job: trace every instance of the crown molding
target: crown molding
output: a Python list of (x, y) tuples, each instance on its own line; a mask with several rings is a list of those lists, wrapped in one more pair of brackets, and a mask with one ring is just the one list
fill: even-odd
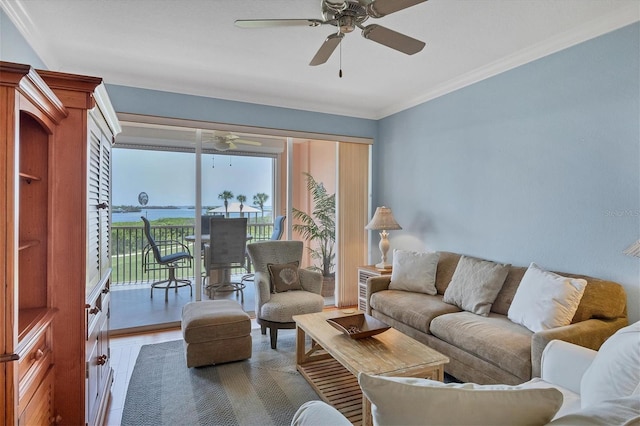
[(59, 65), (54, 56), (51, 48), (32, 21), (24, 9), (20, 0), (13, 1), (7, 0), (0, 0), (0, 6), (5, 12), (17, 29), (22, 35), (40, 58), (45, 65), (47, 69), (59, 69)]
[(583, 25), (508, 56), (482, 67), (475, 69), (456, 78), (445, 82), (430, 91), (412, 99), (380, 110), (375, 119), (381, 119), (394, 114), (421, 104), (486, 79), (578, 44), (640, 21), (640, 2), (615, 11)]

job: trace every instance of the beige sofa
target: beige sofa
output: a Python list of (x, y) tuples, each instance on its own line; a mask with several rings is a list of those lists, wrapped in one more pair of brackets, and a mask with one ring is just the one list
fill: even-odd
[(540, 375), (540, 363), (543, 350), (550, 341), (556, 339), (576, 344), (597, 351), (606, 339), (628, 323), (626, 307), (626, 295), (621, 285), (610, 281), (570, 274), (561, 274), (568, 277), (587, 279), (588, 283), (576, 312), (570, 325), (534, 333), (526, 328), (509, 320), (507, 314), (519, 284), (527, 268), (511, 266), (503, 286), (493, 304), (489, 316), (485, 317), (461, 310), (456, 306), (443, 302), (443, 295), (454, 273), (461, 255), (455, 253), (441, 252), (437, 267), (435, 284), (437, 291), (436, 295), (388, 289), (391, 275), (370, 278), (367, 282), (367, 313), (451, 358), (450, 363), (445, 366), (445, 372), (464, 382), (472, 382), (482, 384), (520, 384)]

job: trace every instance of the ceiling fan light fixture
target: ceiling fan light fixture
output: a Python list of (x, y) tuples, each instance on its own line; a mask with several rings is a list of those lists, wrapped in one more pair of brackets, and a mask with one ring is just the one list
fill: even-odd
[(223, 152), (228, 150), (231, 149), (230, 145), (226, 142), (222, 140), (216, 139), (213, 143), (212, 145), (215, 150)]
[(346, 15), (339, 18), (339, 29), (341, 33), (348, 33), (352, 32), (355, 28), (355, 23), (356, 21), (354, 17)]

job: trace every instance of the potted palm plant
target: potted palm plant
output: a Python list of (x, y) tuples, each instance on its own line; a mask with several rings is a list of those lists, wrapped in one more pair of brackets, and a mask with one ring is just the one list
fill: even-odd
[(334, 269), (335, 254), (334, 250), (335, 240), (335, 194), (329, 194), (323, 184), (317, 181), (308, 173), (303, 173), (306, 177), (307, 188), (313, 199), (313, 209), (310, 214), (295, 208), (292, 209), (293, 217), (298, 221), (292, 227), (294, 231), (299, 232), (303, 238), (310, 243), (308, 247), (312, 259), (318, 263), (309, 268), (323, 274), (323, 285), (322, 296), (333, 296), (335, 285), (335, 274)]

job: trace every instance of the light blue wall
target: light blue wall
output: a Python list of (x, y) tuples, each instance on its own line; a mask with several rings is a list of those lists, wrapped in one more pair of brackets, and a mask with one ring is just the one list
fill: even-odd
[(46, 69), (45, 65), (40, 58), (22, 36), (15, 26), (2, 9), (0, 9), (0, 60), (11, 62), (27, 64), (39, 69)]
[[(548, 269), (584, 274), (614, 280), (624, 285), (628, 295), (630, 320), (640, 320), (640, 260), (622, 254), (625, 248), (640, 238), (640, 24), (634, 24), (380, 120), (377, 142), (374, 146), (374, 205), (389, 205), (404, 230), (391, 232), (391, 248), (447, 250), (525, 266), (534, 261)], [(377, 237), (372, 240), (374, 260), (377, 255)]]
[(107, 90), (116, 111), (121, 112), (151, 115), (261, 127), (357, 137), (375, 138), (377, 129), (377, 121), (330, 114), (326, 114), (233, 101), (136, 88), (114, 85), (107, 85)]

